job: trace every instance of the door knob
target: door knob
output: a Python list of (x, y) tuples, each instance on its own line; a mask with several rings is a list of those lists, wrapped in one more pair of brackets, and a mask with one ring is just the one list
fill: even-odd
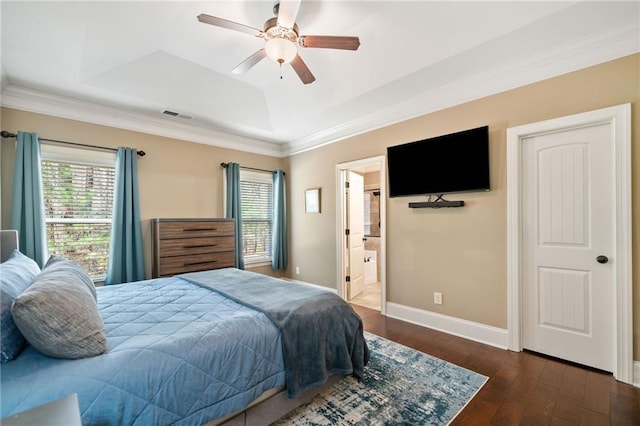
[(602, 255), (598, 255), (600, 256), (597, 256), (596, 261), (599, 263), (604, 264), (608, 263), (609, 260), (607, 256)]

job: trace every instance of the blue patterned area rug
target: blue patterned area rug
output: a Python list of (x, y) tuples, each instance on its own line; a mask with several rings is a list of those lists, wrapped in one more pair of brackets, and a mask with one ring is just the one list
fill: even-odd
[(278, 421), (273, 425), (446, 425), (450, 423), (487, 381), (487, 377), (423, 353), (369, 333), (364, 333), (372, 356), (365, 370), (364, 380), (360, 383), (352, 377), (345, 378)]

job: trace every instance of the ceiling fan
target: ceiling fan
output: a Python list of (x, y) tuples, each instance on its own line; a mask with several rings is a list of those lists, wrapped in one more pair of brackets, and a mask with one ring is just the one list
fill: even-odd
[(272, 8), (276, 17), (268, 19), (265, 23), (263, 30), (206, 14), (200, 14), (197, 18), (200, 22), (237, 31), (246, 33), (265, 40), (265, 44), (263, 48), (254, 53), (232, 70), (233, 74), (243, 74), (263, 59), (267, 57), (281, 66), (290, 63), (292, 67), (304, 84), (312, 83), (316, 79), (298, 53), (298, 47), (311, 48), (322, 48), (352, 50), (357, 50), (360, 44), (359, 38), (351, 36), (301, 35), (295, 21), (301, 0), (281, 0)]

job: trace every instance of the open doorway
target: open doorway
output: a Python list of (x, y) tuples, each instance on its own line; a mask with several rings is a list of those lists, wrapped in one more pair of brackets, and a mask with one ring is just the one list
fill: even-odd
[(337, 251), (338, 255), (337, 264), (338, 294), (348, 302), (378, 310), (384, 315), (386, 311), (386, 269), (385, 264), (386, 234), (386, 206), (385, 199), (386, 189), (385, 156), (369, 158), (336, 165), (337, 183)]

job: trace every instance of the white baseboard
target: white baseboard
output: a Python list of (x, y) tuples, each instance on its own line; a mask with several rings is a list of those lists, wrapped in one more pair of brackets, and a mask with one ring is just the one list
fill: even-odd
[(504, 349), (508, 349), (508, 341), (507, 330), (445, 315), (402, 305), (390, 302), (387, 302), (387, 316), (464, 338), (499, 348)]
[(293, 279), (286, 277), (282, 277), (281, 279), (299, 284), (301, 284), (317, 288), (323, 290), (329, 291), (337, 294), (337, 289), (335, 289), (315, 284), (298, 280)]
[[(433, 329), (492, 346), (503, 349), (508, 349), (508, 332), (507, 330), (449, 316), (389, 302), (387, 304), (387, 316), (425, 327)], [(634, 361), (633, 366), (633, 386), (640, 388), (640, 361)]]

